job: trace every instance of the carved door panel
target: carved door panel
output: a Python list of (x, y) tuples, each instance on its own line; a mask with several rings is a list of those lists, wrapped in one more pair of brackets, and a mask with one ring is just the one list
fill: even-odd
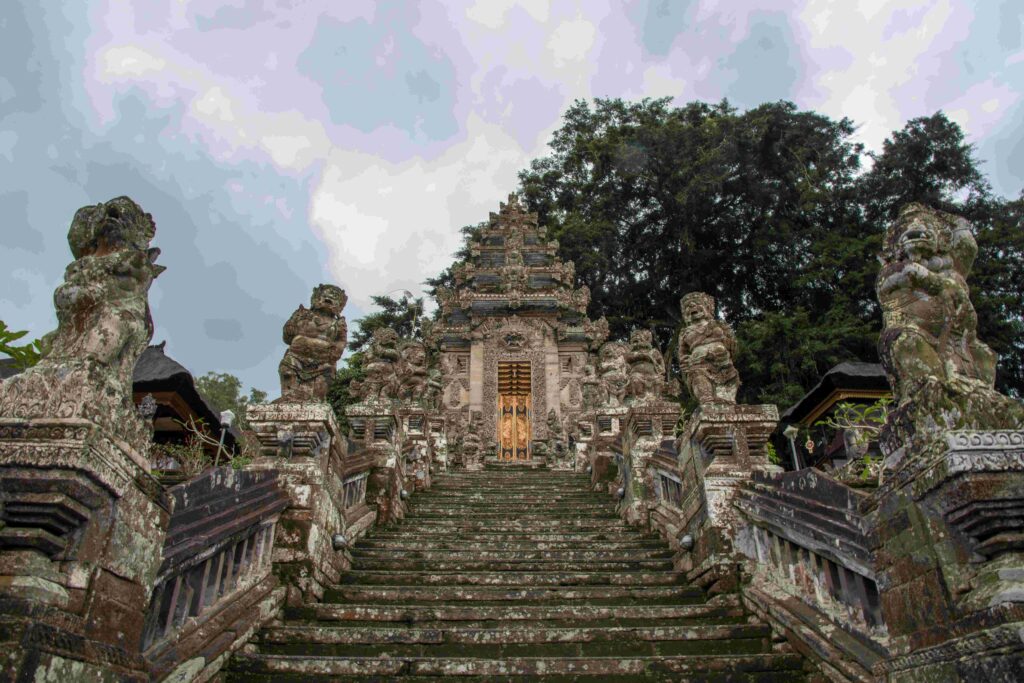
[(501, 362), (499, 366), (499, 397), (498, 404), (499, 460), (530, 460), (530, 433), (531, 411), (530, 382), (530, 367), (528, 362)]

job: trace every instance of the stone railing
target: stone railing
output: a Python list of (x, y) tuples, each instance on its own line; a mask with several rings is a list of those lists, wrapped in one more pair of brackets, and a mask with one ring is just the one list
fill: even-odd
[(153, 679), (159, 680), (173, 673), (188, 680), (205, 680), (272, 615), (283, 600), (283, 591), (270, 570), (276, 523), (289, 501), (275, 471), (250, 472), (217, 467), (192, 480), (169, 489), (173, 508), (143, 634), (142, 651)]
[(786, 633), (797, 634), (824, 666), (834, 668), (839, 679), (860, 680), (870, 678), (872, 668), (887, 655), (888, 634), (882, 611), (876, 557), (879, 542), (869, 515), (872, 501), (868, 494), (852, 489), (812, 468), (793, 472), (773, 474), (755, 471), (739, 490), (736, 502), (747, 532), (740, 535), (736, 550), (757, 562), (751, 568), (752, 579), (743, 592), (750, 606)]

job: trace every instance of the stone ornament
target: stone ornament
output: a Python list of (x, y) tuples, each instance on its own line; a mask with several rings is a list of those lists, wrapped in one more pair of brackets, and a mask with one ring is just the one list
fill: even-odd
[(624, 405), (629, 383), (629, 375), (626, 357), (628, 350), (627, 345), (621, 342), (607, 342), (600, 347), (598, 368), (601, 382), (601, 393), (605, 400), (605, 404), (610, 407), (618, 407)]
[(399, 365), (402, 358), (398, 349), (399, 337), (392, 328), (378, 328), (373, 334), (369, 348), (366, 354), (365, 367), (366, 376), (364, 380), (352, 383), (351, 391), (362, 403), (383, 400), (394, 400), (398, 398), (401, 388), (401, 380), (399, 376)]
[(994, 390), (997, 355), (976, 336), (977, 316), (970, 300), (967, 279), (978, 248), (967, 220), (914, 202), (905, 206), (887, 230), (876, 290), (883, 313), (883, 328), (879, 341), (879, 356), (892, 385), (898, 407), (890, 413), (881, 445), (889, 453), (901, 446), (941, 445), (942, 430), (1019, 428), (1024, 425), (1024, 406)]
[(715, 317), (715, 299), (704, 292), (691, 292), (681, 298), (680, 305), (684, 327), (679, 336), (678, 356), (685, 385), (701, 406), (717, 404), (735, 404), (740, 381), (733, 360), (737, 348), (735, 336), (730, 326)]
[(126, 441), (142, 454), (148, 451), (149, 431), (132, 403), (132, 376), (135, 364), (152, 337), (153, 327), (147, 294), (153, 280), (165, 269), (155, 263), (161, 250), (148, 247), (156, 232), (152, 217), (128, 197), (119, 197), (101, 204), (80, 208), (73, 218), (67, 238), (75, 260), (66, 268), (64, 281), (53, 293), (59, 327), (47, 336), (51, 349), (39, 364), (0, 384), (0, 416), (18, 418), (86, 418)]
[(626, 354), (629, 376), (627, 392), (627, 396), (634, 401), (649, 401), (658, 400), (663, 393), (665, 372), (664, 360), (661, 353), (653, 345), (653, 336), (650, 330), (639, 329), (633, 331), (630, 338), (629, 349)]
[(281, 402), (320, 402), (325, 401), (329, 384), (336, 373), (336, 364), (344, 351), (347, 340), (347, 323), (341, 313), (347, 301), (345, 291), (333, 285), (321, 284), (313, 290), (310, 310), (300, 305), (283, 327), (283, 340), (289, 346), (279, 366), (279, 373), (281, 384)]

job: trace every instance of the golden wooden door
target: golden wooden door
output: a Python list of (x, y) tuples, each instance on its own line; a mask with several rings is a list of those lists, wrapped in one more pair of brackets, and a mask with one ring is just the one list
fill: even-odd
[(531, 411), (530, 382), (530, 362), (499, 362), (498, 379), (499, 397), (498, 404), (499, 460), (530, 460), (530, 421)]

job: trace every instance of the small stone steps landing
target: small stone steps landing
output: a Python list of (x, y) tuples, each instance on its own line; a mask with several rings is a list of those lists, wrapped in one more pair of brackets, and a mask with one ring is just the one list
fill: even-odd
[(415, 495), (404, 522), (374, 531), (353, 548), (353, 567), (319, 604), (285, 610), (283, 620), (264, 628), (244, 650), (233, 657), (221, 677), (230, 682), (417, 680), (424, 681), (805, 681), (804, 660), (773, 640), (769, 628), (751, 619), (735, 595), (706, 596), (672, 571), (669, 548), (659, 539), (625, 526), (607, 497), (589, 491), (586, 477), (577, 473), (506, 467), (440, 475), (431, 491)]

